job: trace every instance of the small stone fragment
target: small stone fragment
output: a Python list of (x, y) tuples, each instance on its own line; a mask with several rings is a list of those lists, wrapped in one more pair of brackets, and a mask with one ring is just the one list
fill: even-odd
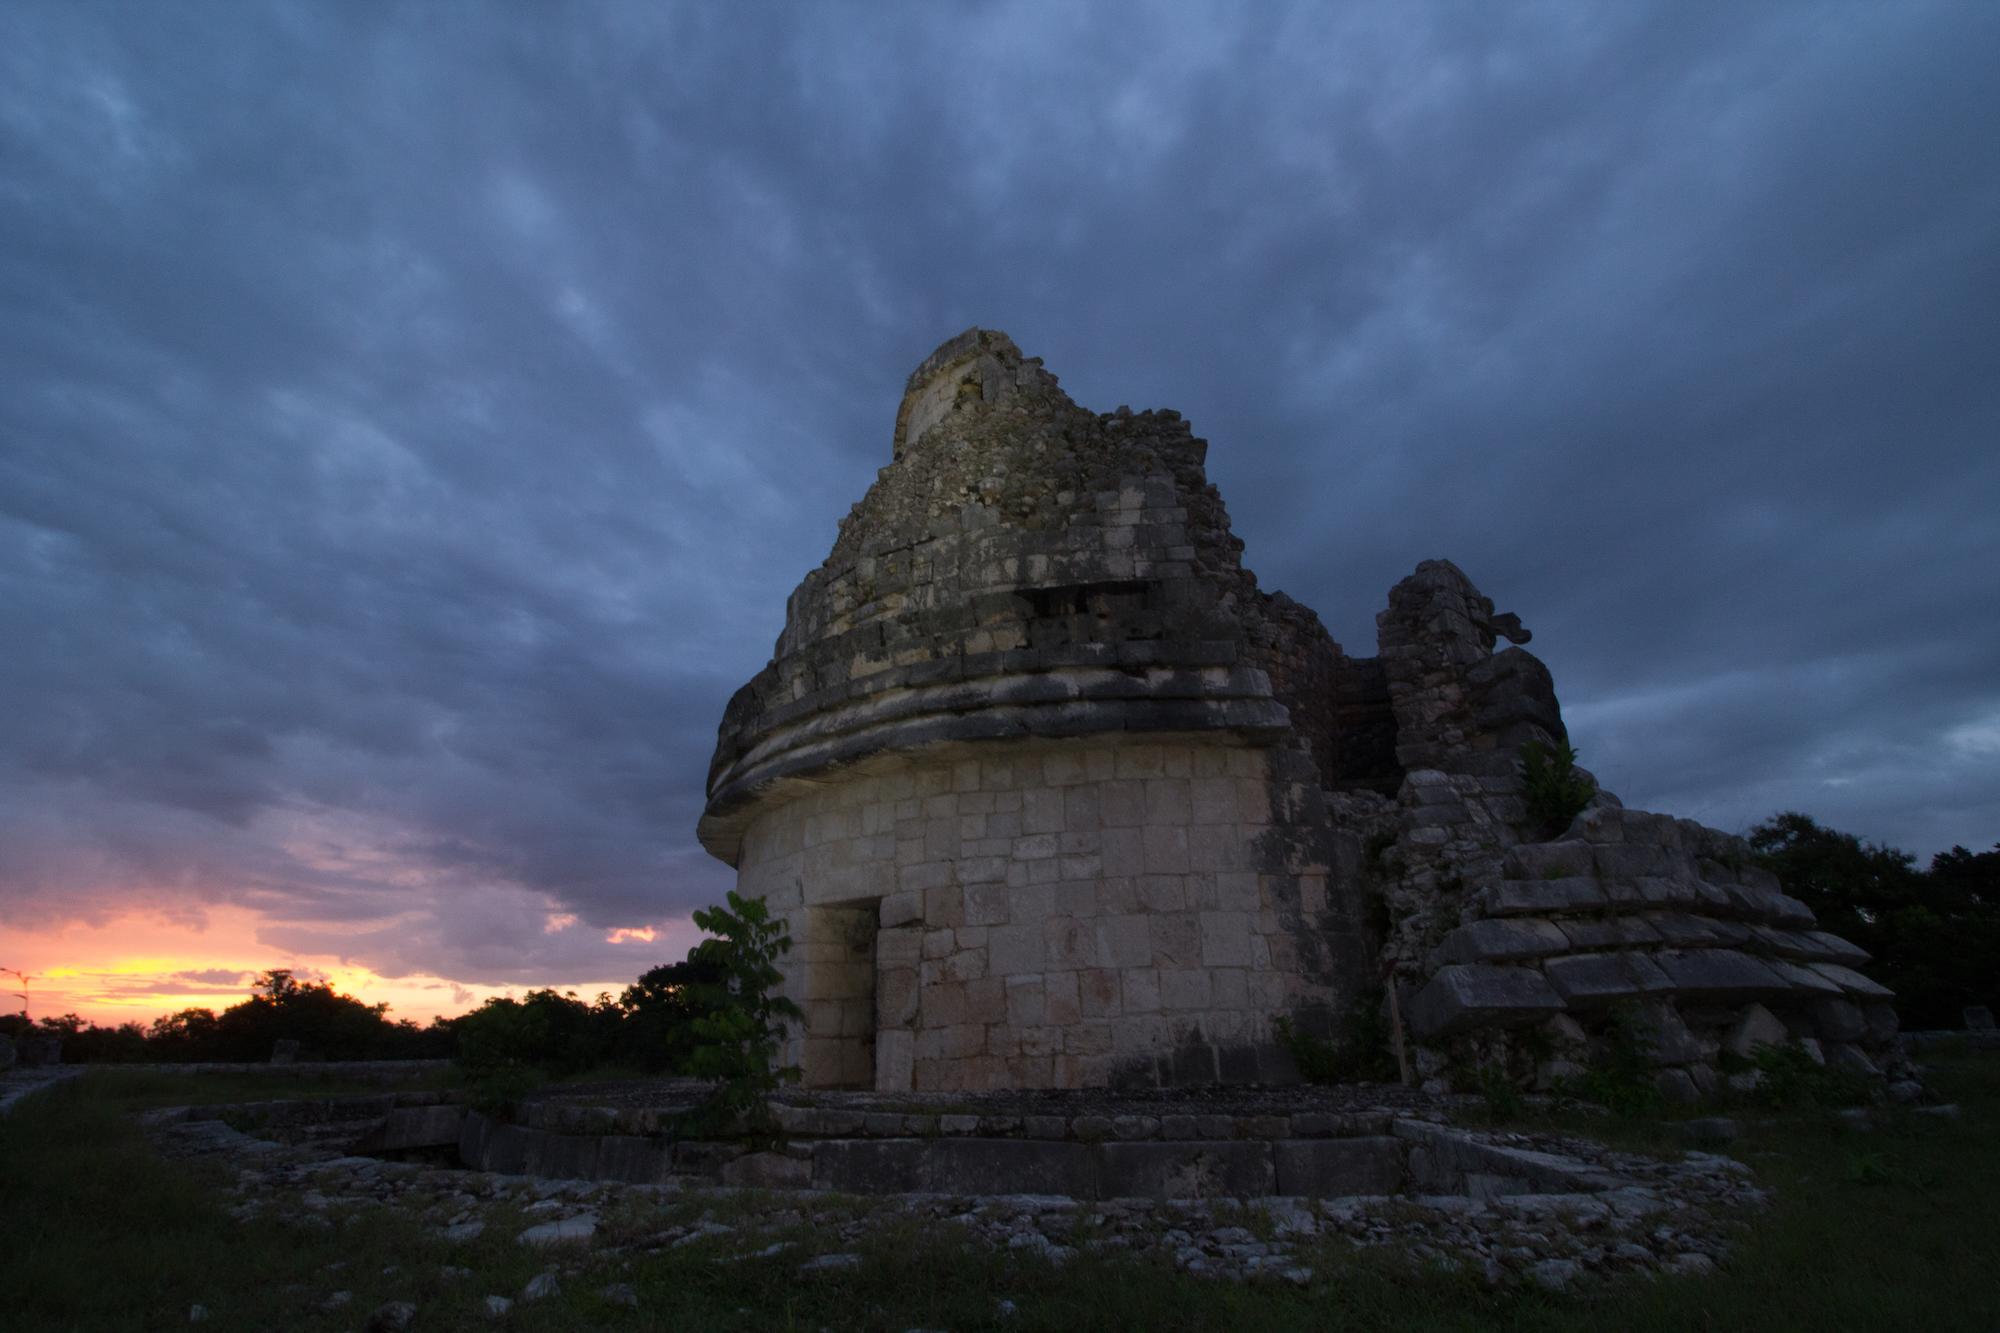
[(522, 1291), (520, 1300), (530, 1303), (542, 1300), (559, 1294), (561, 1288), (557, 1275), (552, 1271), (544, 1271), (531, 1278)]
[(391, 1301), (379, 1306), (371, 1313), (365, 1326), (367, 1333), (403, 1333), (411, 1327), (417, 1312), (417, 1307), (412, 1303), (404, 1301)]
[(817, 1273), (850, 1271), (859, 1268), (862, 1263), (861, 1255), (850, 1253), (835, 1253), (817, 1256), (801, 1264), (797, 1270), (801, 1273)]

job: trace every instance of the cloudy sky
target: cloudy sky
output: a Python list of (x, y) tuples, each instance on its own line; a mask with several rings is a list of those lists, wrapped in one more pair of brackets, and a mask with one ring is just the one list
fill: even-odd
[(884, 463), (903, 377), (940, 340), (974, 323), (1007, 330), (1086, 406), (1176, 406), (1193, 420), (1261, 581), (1314, 605), (1350, 651), (1368, 654), (1386, 589), (1423, 557), (1448, 556), (1536, 631), (1585, 762), (1629, 802), (1738, 830), (1783, 807), (1919, 853), (2000, 841), (2000, 10), (1988, 3), (1070, 4), (306, 5), (17, 0), (0, 15), (0, 963), (35, 973), (36, 1005), (108, 1019), (236, 998), (244, 970), (290, 962), (418, 1018), (531, 984), (612, 988), (691, 942), (687, 914), (729, 883), (692, 837), (723, 701), (767, 659), (788, 594)]

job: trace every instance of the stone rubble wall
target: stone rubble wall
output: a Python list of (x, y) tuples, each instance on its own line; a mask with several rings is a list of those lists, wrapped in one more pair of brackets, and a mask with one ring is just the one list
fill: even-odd
[(1758, 1045), (1804, 1040), (1811, 1055), (1871, 1076), (1898, 1028), (1891, 993), (1856, 970), (1866, 952), (1816, 927), (1809, 908), (1779, 891), (1775, 877), (1753, 864), (1743, 841), (1685, 819), (1606, 807), (1586, 811), (1560, 840), (1512, 845), (1503, 856), (1501, 876), (1461, 899), (1462, 923), (1442, 938), (1429, 958), (1430, 978), (1408, 1007), (1412, 1030), (1434, 1048), (1434, 1067), (1453, 1036), (1527, 1028), (1539, 1036), (1519, 1045), (1539, 1056), (1522, 1073), (1544, 1088), (1565, 1074), (1580, 1073), (1590, 1032), (1620, 1006), (1640, 1023), (1663, 1089), (1682, 1101), (1715, 1089), (1726, 1054), (1747, 1060)]
[(1382, 656), (1397, 714), (1397, 757), (1412, 766), (1391, 806), (1360, 810), (1386, 851), (1370, 868), (1391, 920), (1382, 955), (1396, 970), (1420, 1072), (1434, 1088), (1485, 1070), (1542, 1089), (1581, 1074), (1611, 1041), (1638, 1041), (1668, 1096), (1687, 1102), (1716, 1088), (1728, 1065), (1748, 1062), (1758, 1046), (1800, 1043), (1811, 1057), (1874, 1076), (1897, 1027), (1890, 993), (1855, 970), (1866, 953), (1815, 927), (1810, 909), (1781, 893), (1742, 840), (1687, 820), (1627, 809), (1601, 789), (1560, 838), (1545, 841), (1526, 800), (1518, 757), (1529, 742), (1558, 746), (1567, 739), (1547, 668), (1519, 647), (1493, 653), (1498, 637), (1527, 638), (1516, 617), (1500, 616), (1455, 565), (1429, 560), (1393, 590), (1380, 624)]

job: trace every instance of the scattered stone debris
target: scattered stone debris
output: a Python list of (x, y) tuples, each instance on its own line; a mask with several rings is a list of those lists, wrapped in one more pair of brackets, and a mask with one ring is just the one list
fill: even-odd
[[(1466, 1193), (1374, 1193), (1328, 1197), (1080, 1199), (1052, 1194), (907, 1194), (862, 1198), (811, 1191), (757, 1191), (511, 1177), (413, 1162), (388, 1161), (255, 1140), (220, 1121), (149, 1117), (148, 1132), (170, 1154), (218, 1156), (233, 1170), (227, 1190), (232, 1199), (262, 1198), (268, 1218), (343, 1224), (374, 1209), (399, 1213), (436, 1230), (496, 1222), (547, 1201), (571, 1215), (539, 1224), (522, 1236), (552, 1228), (580, 1253), (689, 1251), (717, 1263), (788, 1262), (797, 1272), (835, 1278), (861, 1264), (869, 1238), (881, 1227), (916, 1220), (926, 1232), (952, 1231), (971, 1245), (1058, 1265), (1082, 1254), (1130, 1254), (1206, 1278), (1312, 1284), (1325, 1246), (1398, 1249), (1419, 1262), (1463, 1266), (1493, 1284), (1521, 1282), (1566, 1289), (1587, 1278), (1633, 1271), (1708, 1273), (1724, 1256), (1744, 1213), (1767, 1202), (1744, 1165), (1725, 1155), (1693, 1150), (1670, 1162), (1571, 1137), (1456, 1129), (1442, 1122), (1451, 1099), (1437, 1099), (1433, 1121), (1402, 1120), (1412, 1134), (1432, 1134), (1418, 1152), (1479, 1151), (1488, 1170), (1468, 1172)], [(522, 1303), (548, 1299), (560, 1291), (561, 1271), (540, 1272), (518, 1295)], [(287, 1207), (309, 1191), (326, 1200), (323, 1213)], [(1403, 1096), (1398, 1114), (1417, 1114), (1421, 1102)], [(499, 1318), (507, 1298), (493, 1295), (486, 1307)], [(600, 1219), (616, 1215), (620, 1225), (608, 1235)]]

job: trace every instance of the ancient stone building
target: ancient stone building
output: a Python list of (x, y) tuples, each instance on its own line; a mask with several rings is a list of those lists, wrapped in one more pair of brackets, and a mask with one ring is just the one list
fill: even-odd
[(1816, 1053), (1863, 1064), (1894, 1029), (1885, 993), (1849, 968), (1859, 951), (1811, 929), (1810, 915), (1749, 864), (1742, 843), (1689, 822), (1625, 811), (1602, 791), (1568, 829), (1540, 828), (1523, 791), (1522, 746), (1566, 739), (1548, 671), (1516, 644), (1528, 636), (1445, 561), (1427, 562), (1390, 593), (1376, 658), (1348, 657), (1308, 608), (1258, 588), (1204, 468), (1206, 446), (1173, 411), (1090, 413), (1001, 333), (974, 329), (942, 345), (911, 376), (896, 419), (891, 463), (843, 522), (831, 556), (794, 592), (773, 660), (733, 697), (721, 726), (700, 837), (790, 928), (787, 987), (807, 1015), (789, 1050), (809, 1085), (931, 1090), (1267, 1081), (1297, 1077), (1273, 1022), (1336, 1038), (1359, 1007), (1382, 1008), (1390, 974), (1420, 1075), (1439, 1082), (1494, 1063), (1531, 1082), (1581, 1067), (1614, 1009), (1652, 1032), (1664, 1087), (1712, 1083), (1724, 1045), (1807, 1037)]

